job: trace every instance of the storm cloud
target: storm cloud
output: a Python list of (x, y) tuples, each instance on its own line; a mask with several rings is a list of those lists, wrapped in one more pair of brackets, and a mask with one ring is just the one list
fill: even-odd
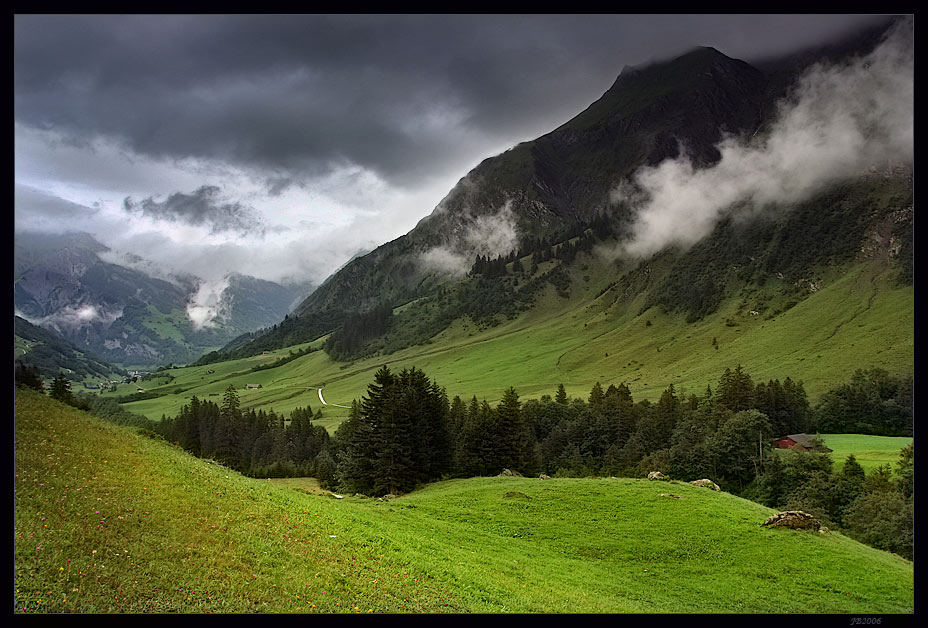
[(320, 174), (349, 162), (370, 169), (392, 183), (407, 184), (437, 169), (460, 168), (462, 151), (473, 159), (489, 148), (503, 149), (497, 134), (518, 140), (549, 130), (578, 112), (602, 93), (625, 63), (637, 64), (707, 43), (741, 58), (762, 56), (821, 41), (822, 33), (834, 34), (873, 20), (864, 16), (770, 16), (738, 16), (477, 16), (329, 16), (317, 15), (273, 16), (19, 16), (15, 17), (15, 119), (33, 127), (58, 130), (77, 143), (101, 134), (121, 141), (133, 152), (155, 157), (221, 159), (235, 164), (303, 174)]
[(158, 220), (166, 220), (172, 222), (180, 221), (195, 226), (208, 226), (212, 233), (227, 231), (246, 233), (252, 231), (263, 233), (263, 227), (260, 219), (252, 209), (234, 201), (222, 202), (221, 191), (217, 186), (202, 186), (191, 194), (175, 193), (163, 201), (156, 201), (153, 197), (137, 202), (128, 197), (123, 202), (123, 210)]
[(815, 45), (886, 18), (846, 15), (181, 15), (20, 15), (14, 15), (14, 98), (16, 228), (85, 230), (115, 251), (130, 252), (162, 266), (216, 282), (232, 271), (276, 281), (286, 278), (322, 280), (357, 252), (403, 235), (432, 210), (462, 176), (483, 159), (556, 128), (601, 96), (625, 65), (639, 65), (679, 54), (697, 45), (712, 45), (730, 56), (752, 61)]

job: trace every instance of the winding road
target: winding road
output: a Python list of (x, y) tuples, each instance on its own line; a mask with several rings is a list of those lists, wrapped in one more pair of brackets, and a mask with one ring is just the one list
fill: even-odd
[(330, 405), (336, 407), (349, 409), (351, 407), (338, 404), (331, 404), (325, 401), (322, 394), (323, 387), (318, 387), (317, 389), (320, 402), (324, 405)]

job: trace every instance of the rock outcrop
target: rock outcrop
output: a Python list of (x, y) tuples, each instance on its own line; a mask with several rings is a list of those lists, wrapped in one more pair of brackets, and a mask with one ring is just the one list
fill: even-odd
[(709, 488), (716, 491), (721, 491), (720, 487), (712, 481), (708, 479), (701, 479), (690, 482), (692, 485), (704, 487)]
[(796, 529), (802, 529), (821, 530), (821, 523), (811, 515), (802, 511), (783, 511), (771, 516), (765, 520), (762, 526), (771, 527), (782, 527)]

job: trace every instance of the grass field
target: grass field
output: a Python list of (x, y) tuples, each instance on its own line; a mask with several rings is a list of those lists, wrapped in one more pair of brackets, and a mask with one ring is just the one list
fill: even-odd
[[(297, 406), (321, 407), (314, 387), (326, 383), (325, 396), (328, 402), (346, 405), (364, 395), (376, 369), (386, 363), (395, 369), (416, 365), (447, 389), (449, 395), (498, 401), (506, 388), (513, 385), (524, 400), (554, 393), (561, 382), (571, 396), (586, 398), (592, 385), (627, 382), (635, 399), (656, 399), (668, 385), (701, 395), (707, 385), (715, 387), (725, 368), (740, 364), (757, 381), (787, 377), (804, 382), (810, 401), (849, 378), (856, 368), (882, 367), (894, 374), (910, 373), (913, 362), (913, 289), (894, 285), (877, 264), (860, 264), (783, 313), (758, 316), (749, 314), (750, 305), (742, 297), (727, 299), (717, 313), (695, 323), (686, 323), (682, 315), (665, 314), (653, 308), (640, 313), (641, 302), (617, 302), (609, 292), (595, 299), (600, 282), (574, 282), (578, 287), (570, 300), (561, 299), (550, 289), (527, 314), (483, 331), (463, 318), (425, 344), (349, 363), (335, 362), (320, 350), (277, 368), (250, 374), (248, 369), (288, 350), (202, 367), (170, 370), (176, 379), (162, 389), (163, 397), (126, 404), (128, 409), (155, 419), (176, 414), (191, 395), (218, 398), (230, 383), (238, 389), (244, 406), (287, 413)], [(347, 410), (326, 406), (322, 423), (332, 429), (346, 417)], [(608, 264), (592, 267), (586, 271), (601, 279), (610, 277)], [(246, 384), (262, 384), (261, 390), (245, 390)], [(121, 388), (119, 394), (136, 391)]]
[[(14, 525), (14, 612), (615, 612), (882, 613), (913, 611), (913, 565), (897, 556), (865, 546), (839, 534), (767, 529), (759, 525), (773, 510), (736, 497), (685, 484), (626, 479), (575, 479), (483, 478), (441, 482), (389, 502), (357, 497), (340, 499), (307, 493), (307, 486), (281, 486), (265, 480), (249, 479), (128, 428), (110, 425), (30, 391), (17, 391), (15, 422)], [(672, 492), (684, 499), (661, 497)]]
[(892, 437), (851, 434), (825, 434), (820, 436), (827, 447), (833, 450), (832, 457), (836, 469), (840, 469), (849, 454), (853, 454), (858, 462), (868, 473), (878, 466), (888, 464), (895, 470), (897, 464), (899, 460), (900, 450), (914, 441), (911, 437)]

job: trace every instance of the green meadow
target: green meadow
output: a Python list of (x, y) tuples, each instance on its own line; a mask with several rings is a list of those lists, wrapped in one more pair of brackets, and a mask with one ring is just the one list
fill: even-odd
[(895, 470), (896, 466), (899, 461), (900, 450), (912, 443), (914, 438), (908, 437), (894, 437), (853, 434), (826, 434), (821, 437), (826, 446), (833, 450), (832, 457), (836, 468), (842, 467), (848, 455), (853, 454), (858, 462), (867, 473), (882, 465), (889, 465)]
[[(668, 385), (697, 394), (716, 384), (724, 369), (741, 364), (756, 382), (789, 377), (803, 382), (812, 403), (825, 391), (846, 381), (856, 368), (882, 367), (894, 375), (908, 373), (913, 365), (913, 288), (897, 286), (878, 264), (861, 264), (827, 282), (824, 287), (784, 312), (752, 314), (755, 302), (769, 298), (769, 294), (738, 295), (723, 302), (717, 313), (691, 324), (680, 315), (651, 308), (642, 312), (640, 299), (624, 303), (609, 291), (596, 297), (612, 266), (592, 261), (586, 271), (599, 281), (574, 280), (577, 287), (569, 299), (558, 297), (550, 286), (530, 311), (494, 327), (480, 328), (465, 317), (425, 343), (389, 355), (336, 363), (320, 350), (273, 369), (250, 373), (250, 368), (287, 354), (287, 350), (205, 366), (169, 370), (176, 379), (159, 387), (155, 381), (139, 385), (161, 396), (126, 404), (126, 408), (154, 419), (175, 415), (192, 395), (218, 398), (231, 383), (239, 391), (243, 406), (288, 413), (297, 406), (323, 408), (323, 424), (332, 429), (346, 417), (347, 410), (321, 405), (314, 387), (324, 385), (326, 402), (345, 405), (363, 396), (377, 368), (388, 363), (394, 370), (415, 365), (447, 389), (449, 396), (476, 397), (495, 404), (512, 385), (524, 400), (554, 393), (562, 382), (569, 395), (586, 398), (593, 384), (627, 383), (635, 399), (657, 399)], [(119, 395), (137, 392), (134, 386), (120, 386)], [(247, 384), (261, 384), (261, 389), (249, 390)]]
[(14, 612), (596, 612), (905, 613), (913, 611), (913, 563), (837, 534), (763, 528), (760, 524), (774, 511), (750, 501), (684, 483), (611, 478), (581, 479), (479, 478), (439, 482), (399, 498), (387, 500), (314, 494), (313, 484), (249, 479), (215, 463), (197, 459), (161, 440), (131, 428), (111, 425), (33, 392), (17, 390), (15, 412), (14, 533)]

